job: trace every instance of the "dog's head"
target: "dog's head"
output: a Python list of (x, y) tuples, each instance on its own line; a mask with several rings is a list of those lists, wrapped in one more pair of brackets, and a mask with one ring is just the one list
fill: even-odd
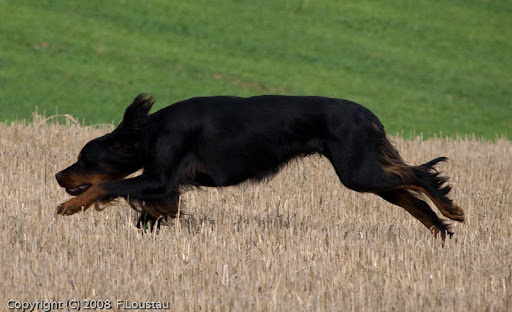
[(122, 121), (114, 131), (103, 136), (92, 140), (85, 145), (79, 154), (76, 162), (67, 168), (59, 172), (55, 176), (60, 186), (65, 188), (68, 193), (74, 196), (79, 195), (87, 190), (91, 186), (107, 181), (121, 179), (143, 167), (141, 159), (140, 146), (143, 139), (143, 130), (145, 121), (148, 113), (154, 101), (151, 97), (141, 94), (135, 98), (133, 102), (126, 110)]

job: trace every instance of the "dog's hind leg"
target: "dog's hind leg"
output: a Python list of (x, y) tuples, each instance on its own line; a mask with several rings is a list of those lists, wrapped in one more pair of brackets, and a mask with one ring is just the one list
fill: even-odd
[[(324, 154), (331, 162), (340, 180), (346, 187), (359, 192), (371, 192), (377, 194), (392, 203), (402, 207), (435, 233), (440, 233), (443, 238), (453, 234), (447, 225), (435, 214), (427, 203), (413, 195), (412, 191), (421, 191), (427, 194), (446, 216), (458, 221), (464, 220), (464, 215), (461, 209), (454, 205), (447, 195), (450, 190), (449, 186), (445, 186), (446, 179), (439, 176), (432, 166), (443, 159), (435, 160), (420, 166), (409, 166), (403, 162), (397, 151), (385, 137), (381, 138), (367, 137), (366, 139), (361, 138), (357, 145), (352, 143), (350, 150), (335, 141), (325, 145)], [(456, 213), (449, 214), (450, 210)]]
[(384, 135), (379, 138), (380, 156), (380, 160), (383, 170), (389, 173), (399, 176), (403, 182), (402, 188), (421, 192), (425, 194), (431, 199), (441, 212), (445, 216), (453, 220), (461, 222), (465, 220), (463, 210), (459, 207), (447, 196), (452, 187), (447, 183), (448, 178), (441, 176), (434, 166), (439, 163), (448, 160), (444, 157), (440, 157), (418, 166), (410, 166), (404, 163), (397, 151), (390, 143)]
[(451, 189), (446, 177), (441, 176), (434, 166), (440, 162), (445, 161), (444, 157), (437, 158), (422, 165), (416, 166), (410, 166), (404, 163), (398, 152), (392, 145), (385, 136), (379, 134), (375, 136), (369, 136), (365, 138), (361, 138), (357, 145), (359, 152), (345, 151), (349, 156), (343, 159), (341, 145), (331, 144), (327, 146), (328, 154), (326, 155), (331, 161), (342, 183), (351, 189), (362, 192), (371, 192), (375, 193), (397, 189), (407, 189), (422, 192), (431, 199), (443, 215), (453, 220), (461, 222), (465, 221), (463, 209), (454, 204), (448, 195)]
[(390, 173), (384, 170), (380, 157), (378, 146), (375, 142), (362, 141), (357, 144), (352, 144), (352, 149), (347, 149), (343, 144), (335, 142), (329, 142), (325, 147), (323, 153), (329, 159), (335, 170), (341, 182), (348, 188), (360, 192), (370, 192), (375, 193), (385, 191), (390, 191), (398, 188), (404, 184), (399, 174)]
[(443, 240), (444, 240), (448, 234), (450, 237), (454, 234), (451, 230), (449, 224), (439, 218), (426, 202), (418, 198), (408, 190), (393, 190), (395, 191), (381, 192), (376, 194), (391, 203), (399, 206), (408, 211), (411, 215), (417, 219), (429, 229), (433, 232), (435, 236), (440, 234)]

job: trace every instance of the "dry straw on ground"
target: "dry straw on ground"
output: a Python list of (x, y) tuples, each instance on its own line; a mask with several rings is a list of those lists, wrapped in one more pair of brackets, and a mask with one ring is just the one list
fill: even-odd
[(70, 197), (58, 187), (53, 174), (73, 162), (84, 142), (109, 130), (111, 126), (81, 127), (68, 118), (68, 125), (56, 125), (37, 116), (32, 123), (0, 124), (0, 223), (1, 229), (0, 254), (0, 309), (5, 310), (7, 300), (24, 301), (85, 299), (169, 302), (170, 310), (261, 311), (377, 311), (383, 310), (512, 311), (512, 180), (512, 143), (505, 140), (490, 142), (472, 139), (395, 140), (406, 161), (416, 164), (444, 155), (452, 160), (441, 168), (452, 178), (454, 199), (466, 210), (467, 224), (455, 224), (456, 236), (444, 246), (403, 209), (388, 204), (374, 195), (351, 192), (340, 184), (330, 164), (324, 158), (312, 157), (290, 164), (273, 180), (261, 184), (188, 192), (183, 197), (190, 215), (162, 229), (158, 234), (142, 235), (134, 228), (135, 214), (123, 201), (101, 212), (91, 210), (69, 217), (54, 216), (56, 206)]

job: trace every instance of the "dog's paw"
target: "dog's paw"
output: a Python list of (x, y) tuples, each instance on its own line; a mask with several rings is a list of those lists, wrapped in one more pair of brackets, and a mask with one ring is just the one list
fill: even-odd
[(460, 222), (464, 222), (465, 220), (465, 216), (464, 212), (461, 208), (456, 205), (452, 205), (446, 206), (447, 205), (440, 207), (444, 209), (440, 209), (441, 213), (445, 216), (453, 220)]
[(68, 201), (59, 205), (58, 206), (56, 212), (57, 214), (62, 215), (72, 215), (81, 211), (85, 211), (88, 207), (79, 203), (74, 199), (72, 199)]

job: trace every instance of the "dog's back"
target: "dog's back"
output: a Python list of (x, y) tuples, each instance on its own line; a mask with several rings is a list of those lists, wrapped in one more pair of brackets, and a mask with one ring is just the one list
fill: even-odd
[(202, 183), (211, 186), (223, 186), (236, 184), (249, 179), (258, 180), (277, 173), (280, 167), (292, 158), (314, 153), (325, 154), (327, 142), (346, 141), (353, 141), (360, 132), (377, 131), (374, 127), (383, 128), (377, 117), (361, 105), (349, 101), (322, 97), (304, 96), (275, 96), (269, 95), (246, 98), (223, 96), (194, 98), (174, 104), (150, 116), (147, 124), (158, 124), (159, 132), (169, 134), (158, 141), (161, 146), (148, 149), (159, 150), (170, 148), (176, 151), (182, 151), (194, 159), (196, 169), (201, 168), (203, 179)]

